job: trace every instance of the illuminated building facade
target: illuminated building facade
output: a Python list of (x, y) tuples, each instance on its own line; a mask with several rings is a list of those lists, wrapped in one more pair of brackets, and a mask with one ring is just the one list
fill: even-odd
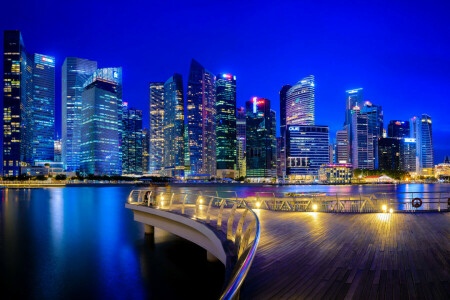
[(164, 86), (164, 82), (151, 82), (149, 85), (149, 113), (150, 117), (149, 124), (149, 133), (150, 137), (149, 144), (149, 174), (154, 175), (162, 175), (164, 163), (163, 164), (164, 156)]
[(189, 75), (187, 93), (187, 123), (189, 134), (189, 148), (191, 171), (191, 176), (204, 175), (215, 177), (217, 168), (216, 155), (216, 109), (215, 104), (216, 100), (215, 93), (215, 76), (192, 58)]
[(130, 174), (143, 175), (142, 161), (143, 159), (142, 130), (142, 112), (143, 111), (128, 107), (128, 103), (123, 102), (122, 107), (123, 112), (122, 117), (122, 174)]
[(366, 101), (360, 112), (367, 115), (368, 119), (368, 133), (372, 138), (372, 150), (373, 154), (372, 154), (374, 162), (374, 169), (378, 169), (379, 165), (378, 160), (378, 153), (379, 155), (378, 146), (378, 140), (383, 137), (383, 115), (382, 106), (374, 105), (368, 101)]
[(62, 140), (57, 138), (54, 142), (54, 162), (62, 162)]
[(30, 114), (31, 130), (32, 142), (31, 146), (32, 150), (32, 164), (44, 161), (54, 161), (55, 120), (55, 58), (49, 56), (38, 54), (34, 54), (33, 84), (33, 99)]
[(396, 138), (381, 138), (378, 142), (378, 147), (379, 155), (378, 153), (379, 161), (379, 165), (378, 169), (383, 170), (400, 170), (400, 140)]
[(410, 136), (410, 126), (409, 121), (391, 120), (388, 125), (387, 136), (389, 137), (401, 139), (404, 138), (409, 138)]
[(236, 122), (237, 126), (237, 133), (236, 137), (237, 143), (237, 166), (238, 172), (236, 177), (238, 178), (246, 176), (246, 116), (245, 109), (246, 108), (242, 107), (237, 110), (237, 118)]
[(82, 99), (83, 85), (88, 78), (97, 70), (97, 62), (85, 59), (73, 57), (67, 57), (64, 61), (62, 68), (62, 123), (62, 160), (67, 171), (72, 172), (80, 171), (81, 147), (81, 121)]
[(82, 94), (81, 129), (81, 160), (80, 169), (83, 174), (105, 175), (122, 175), (122, 151), (121, 147), (122, 135), (122, 75), (121, 68), (108, 68), (106, 69), (99, 69), (85, 82)]
[(143, 174), (148, 174), (149, 172), (149, 147), (150, 137), (149, 130), (145, 128), (144, 128), (142, 132), (142, 166)]
[(349, 164), (350, 162), (350, 150), (349, 135), (349, 131), (348, 129), (344, 129), (336, 132), (336, 145), (335, 149), (336, 163), (341, 164)]
[(273, 124), (273, 120), (274, 115), (270, 108), (270, 100), (262, 98), (253, 97), (253, 99), (246, 102), (245, 112), (246, 110), (246, 176), (253, 178), (272, 178), (276, 176), (276, 133)]
[(236, 116), (236, 77), (230, 74), (218, 74), (216, 78), (216, 131), (217, 177), (222, 178), (234, 178), (236, 169)]
[(164, 175), (166, 176), (179, 178), (184, 176), (184, 170), (185, 166), (184, 157), (185, 146), (184, 139), (184, 110), (183, 85), (182, 76), (176, 73), (166, 81), (164, 85), (164, 125), (163, 129), (164, 139), (164, 157), (163, 161)]
[(291, 182), (301, 181), (302, 182), (306, 182), (318, 180), (320, 166), (329, 164), (329, 130), (328, 126), (310, 125), (287, 125), (286, 138), (286, 164), (287, 176)]
[(355, 108), (352, 112), (352, 119), (351, 123), (352, 127), (352, 139), (351, 143), (352, 163), (354, 169), (368, 169), (373, 170), (375, 165), (374, 158), (373, 136), (369, 130), (369, 116), (365, 113), (361, 113), (359, 107), (355, 107)]
[(327, 184), (350, 184), (353, 175), (352, 164), (329, 164), (327, 165), (322, 165), (319, 170), (319, 176), (320, 182)]
[(306, 77), (301, 80), (295, 85), (290, 88), (287, 92), (286, 97), (286, 125), (315, 125), (315, 94), (314, 75), (309, 75), (311, 76)]
[(400, 140), (400, 166), (401, 170), (409, 172), (413, 172), (413, 173), (417, 171), (416, 144), (416, 139), (414, 138), (404, 138)]
[(344, 126), (348, 126), (351, 127), (352, 117), (352, 111), (355, 106), (362, 108), (364, 104), (363, 95), (363, 89), (361, 88), (356, 88), (358, 89), (354, 89), (348, 90), (346, 92), (346, 104), (345, 119)]
[(417, 164), (417, 171), (420, 174), (428, 173), (433, 167), (433, 149), (432, 126), (432, 122), (431, 117), (425, 114), (422, 114), (421, 118), (415, 117), (411, 118), (411, 137), (416, 139), (416, 148)]

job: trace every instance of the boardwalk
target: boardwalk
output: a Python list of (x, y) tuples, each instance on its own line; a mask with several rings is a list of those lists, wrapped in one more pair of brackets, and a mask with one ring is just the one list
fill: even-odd
[(450, 299), (450, 213), (392, 214), (348, 214), (277, 212), (261, 210), (258, 213), (261, 222), (262, 236), (254, 262), (241, 290), (241, 299), (386, 299), (421, 298)]

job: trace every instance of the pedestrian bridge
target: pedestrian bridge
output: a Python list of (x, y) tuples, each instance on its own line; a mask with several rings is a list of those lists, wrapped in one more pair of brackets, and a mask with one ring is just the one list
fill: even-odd
[[(355, 213), (329, 213), (319, 212), (327, 207), (353, 210), (351, 203), (335, 204), (328, 202), (324, 204), (317, 200), (308, 204), (308, 211), (275, 211), (276, 206), (282, 209), (288, 207), (281, 199), (274, 199), (272, 204), (268, 199), (227, 199), (213, 196), (143, 191), (132, 191), (127, 207), (133, 210), (136, 220), (148, 225), (160, 227), (196, 243), (207, 250), (210, 258), (215, 257), (225, 264), (228, 273), (224, 290), (221, 298), (228, 299), (239, 297), (243, 299), (273, 299), (336, 298), (340, 299), (379, 298), (450, 298), (450, 216), (449, 212), (392, 213), (384, 205), (390, 202), (377, 202), (373, 198), (368, 205), (378, 212)], [(363, 207), (360, 199), (350, 200), (359, 202), (359, 208)]]

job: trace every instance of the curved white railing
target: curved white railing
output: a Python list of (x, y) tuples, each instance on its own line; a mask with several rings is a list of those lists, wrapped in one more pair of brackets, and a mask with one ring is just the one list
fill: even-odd
[(172, 192), (159, 192), (152, 190), (131, 190), (128, 200), (128, 203), (133, 205), (146, 206), (157, 209), (176, 213), (203, 223), (214, 229), (218, 233), (226, 234), (226, 240), (232, 242), (234, 246), (233, 249), (234, 256), (228, 260), (226, 268), (230, 270), (227, 282), (219, 299), (233, 299), (238, 298), (239, 290), (249, 270), (255, 255), (260, 238), (260, 223), (257, 214), (243, 201), (215, 196), (199, 194)]

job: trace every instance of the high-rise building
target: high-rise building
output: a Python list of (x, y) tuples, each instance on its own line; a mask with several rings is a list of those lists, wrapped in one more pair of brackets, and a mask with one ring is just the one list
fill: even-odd
[(379, 170), (400, 170), (400, 140), (396, 138), (382, 138), (378, 140), (379, 162)]
[(279, 93), (280, 95), (280, 133), (282, 138), (284, 138), (286, 129), (286, 118), (287, 94), (289, 90), (292, 86), (288, 84), (283, 86), (282, 87)]
[(55, 120), (55, 58), (50, 56), (35, 54), (34, 57), (33, 82), (33, 99), (31, 107), (31, 116), (32, 156), (32, 163), (54, 161)]
[(122, 122), (122, 174), (134, 174), (139, 175), (143, 174), (142, 163), (143, 158), (142, 156), (143, 152), (142, 137), (142, 112), (143, 111), (128, 107), (128, 103), (123, 102), (122, 109), (123, 109)]
[(146, 128), (144, 128), (142, 132), (142, 166), (143, 174), (148, 174), (149, 172), (149, 149), (150, 137), (149, 130)]
[(64, 61), (62, 68), (62, 105), (61, 109), (62, 115), (62, 161), (67, 171), (74, 172), (80, 171), (81, 147), (81, 121), (82, 99), (83, 85), (88, 78), (92, 76), (97, 69), (97, 62), (86, 59), (71, 57), (67, 57)]
[(184, 160), (185, 169), (184, 170), (184, 174), (185, 178), (189, 178), (191, 174), (190, 158), (189, 151), (186, 150), (189, 149), (189, 141), (188, 130), (187, 126), (185, 126), (184, 131), (184, 145), (185, 149)]
[(55, 101), (55, 61), (54, 57), (38, 54), (31, 55), (26, 51), (20, 31), (4, 31), (3, 79), (3, 172), (3, 176), (20, 176), (20, 166), (31, 165), (40, 161), (54, 161), (54, 123)]
[(236, 164), (236, 81), (236, 77), (230, 74), (218, 74), (216, 78), (216, 141), (217, 163), (217, 177), (222, 178), (235, 178)]
[(352, 152), (352, 164), (354, 169), (374, 169), (375, 164), (374, 159), (374, 150), (373, 144), (374, 140), (372, 135), (369, 130), (369, 115), (366, 113), (361, 113), (359, 107), (355, 107), (355, 108), (352, 112), (352, 122), (351, 120), (352, 128), (352, 139), (351, 144)]
[(414, 138), (403, 138), (400, 142), (400, 166), (401, 170), (415, 173), (416, 171), (417, 166), (416, 147), (416, 139)]
[(283, 138), (281, 137), (276, 137), (277, 147), (276, 152), (277, 150), (277, 162), (276, 166), (277, 172), (277, 178), (283, 178), (285, 171), (285, 166), (283, 165), (283, 161), (282, 157), (283, 153), (282, 151), (283, 147)]
[(166, 81), (164, 85), (164, 126), (163, 130), (164, 138), (164, 157), (163, 161), (164, 175), (167, 176), (180, 178), (184, 176), (184, 170), (185, 166), (184, 157), (185, 146), (184, 139), (184, 109), (183, 86), (182, 76), (176, 73)]
[(382, 106), (374, 105), (368, 101), (366, 101), (360, 112), (368, 116), (368, 133), (373, 139), (372, 143), (372, 147), (374, 163), (374, 169), (378, 169), (378, 153), (379, 155), (378, 146), (378, 140), (383, 137), (383, 115)]
[(276, 134), (272, 119), (274, 115), (271, 111), (270, 106), (270, 102), (268, 99), (253, 97), (253, 99), (246, 102), (246, 176), (254, 178), (270, 178), (276, 176)]
[(54, 162), (62, 162), (62, 140), (57, 138), (54, 142)]
[(315, 92), (314, 75), (309, 75), (311, 76), (306, 77), (301, 80), (287, 91), (286, 98), (286, 125), (315, 125)]
[(313, 181), (318, 179), (320, 166), (329, 164), (329, 130), (328, 126), (310, 125), (287, 125), (286, 138), (286, 163), (287, 175), (291, 182), (300, 181)]
[(122, 175), (122, 153), (121, 149), (122, 133), (122, 73), (121, 68), (106, 68), (104, 69), (99, 69), (85, 82), (82, 94), (81, 129), (81, 160), (80, 169), (83, 174), (105, 175)]
[(415, 117), (411, 118), (411, 137), (416, 139), (416, 150), (417, 162), (418, 164), (416, 169), (419, 174), (427, 173), (428, 170), (433, 168), (433, 150), (432, 127), (432, 122), (431, 117), (426, 114), (422, 114), (421, 118)]
[(389, 137), (401, 139), (410, 137), (410, 126), (409, 121), (391, 120), (388, 125), (387, 136)]
[(350, 148), (349, 135), (349, 131), (348, 129), (344, 129), (336, 132), (336, 163), (339, 164), (349, 164), (350, 160)]
[(191, 170), (191, 176), (201, 175), (212, 176), (216, 176), (217, 163), (216, 160), (216, 111), (215, 104), (216, 100), (215, 93), (215, 76), (196, 61), (192, 59), (189, 73), (187, 95), (187, 123), (189, 134), (189, 146)]
[(344, 126), (347, 125), (351, 128), (352, 114), (352, 110), (357, 106), (361, 108), (362, 108), (364, 104), (363, 95), (363, 89), (361, 88), (356, 88), (358, 89), (354, 89), (348, 90), (346, 92), (346, 109)]
[(334, 149), (334, 145), (333, 143), (329, 143), (329, 162), (331, 165), (334, 161), (335, 154), (334, 151), (335, 153)]
[(237, 110), (237, 122), (236, 120), (237, 128), (237, 133), (236, 137), (237, 143), (237, 169), (238, 171), (236, 177), (239, 178), (246, 176), (246, 116), (245, 109), (246, 108), (242, 107)]
[(150, 117), (149, 124), (149, 134), (150, 138), (149, 145), (149, 174), (154, 175), (162, 175), (164, 163), (164, 114), (164, 82), (151, 82), (149, 85), (149, 103), (150, 101), (149, 112)]

